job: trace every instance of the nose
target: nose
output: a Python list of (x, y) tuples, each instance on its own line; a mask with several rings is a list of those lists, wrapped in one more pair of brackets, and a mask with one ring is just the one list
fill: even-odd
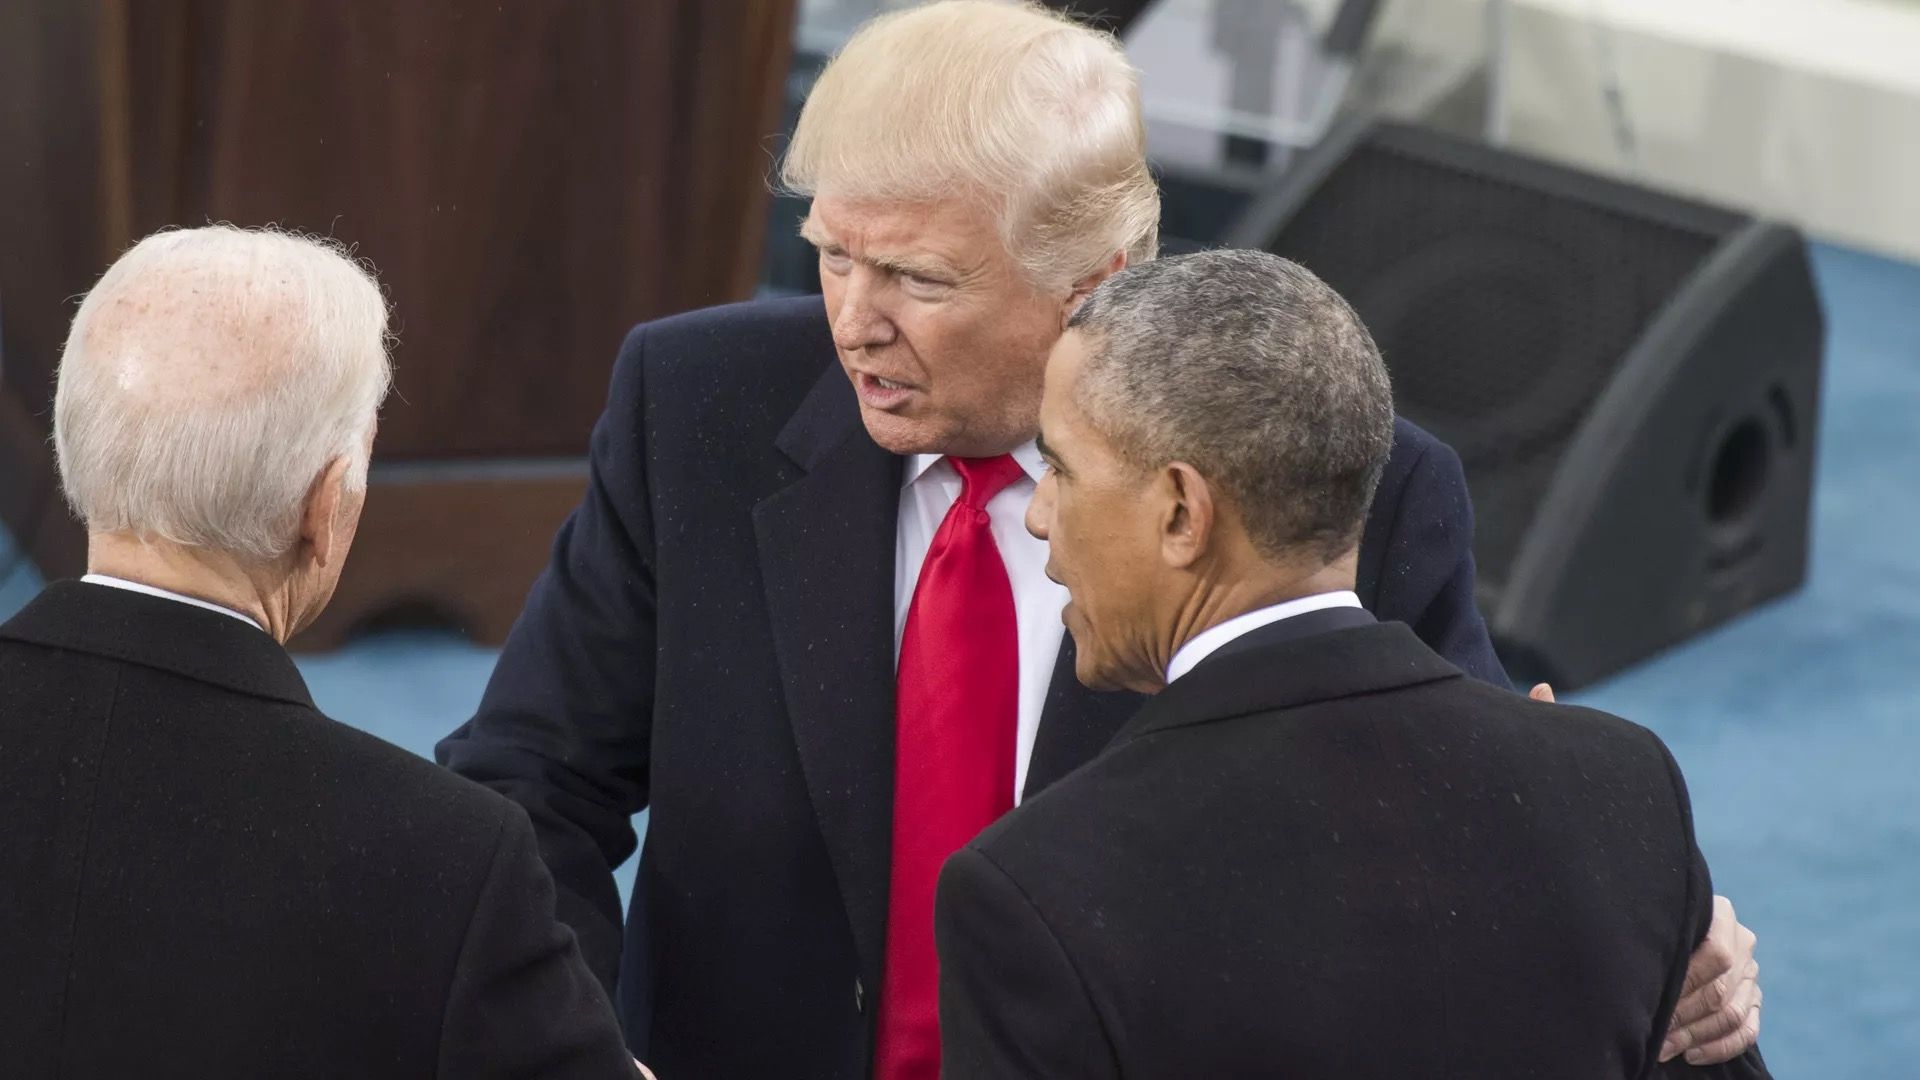
[(854, 352), (864, 349), (880, 347), (892, 343), (896, 333), (895, 327), (878, 302), (872, 277), (864, 268), (858, 268), (845, 279), (838, 298), (837, 310), (831, 312), (833, 336), (837, 347), (844, 352)]
[(1053, 498), (1053, 476), (1049, 470), (1040, 480), (1026, 510), (1024, 525), (1030, 534), (1040, 540), (1045, 541), (1049, 539)]

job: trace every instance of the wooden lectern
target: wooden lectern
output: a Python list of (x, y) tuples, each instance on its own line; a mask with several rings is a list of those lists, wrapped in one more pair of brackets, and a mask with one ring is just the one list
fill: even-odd
[(359, 540), (332, 610), (299, 644), (324, 648), (366, 622), (425, 611), (496, 644), (503, 637), (584, 477), (583, 453), (622, 333), (637, 320), (750, 295), (757, 275), (772, 150), (790, 52), (793, 0), (564, 0), (494, 4), (452, 0), (9, 0), (0, 18), (0, 515), (50, 579), (82, 572), (83, 536), (58, 499), (47, 437), (57, 354), (77, 298), (127, 244), (164, 225), (276, 223), (345, 239), (377, 266), (395, 309), (397, 389), (383, 413), (373, 483)]

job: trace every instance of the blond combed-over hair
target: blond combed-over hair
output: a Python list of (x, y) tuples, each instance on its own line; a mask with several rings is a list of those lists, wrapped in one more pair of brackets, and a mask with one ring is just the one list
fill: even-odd
[(808, 198), (822, 194), (857, 202), (933, 202), (961, 196), (981, 200), (998, 220), (1006, 248), (1036, 287), (1060, 291), (1097, 272), (1123, 251), (1134, 264), (1156, 254), (1159, 193), (1146, 161), (1136, 73), (1113, 36), (1028, 2), (942, 0), (874, 18), (860, 29), (826, 67), (805, 104), (782, 164), (781, 182), (788, 191)]

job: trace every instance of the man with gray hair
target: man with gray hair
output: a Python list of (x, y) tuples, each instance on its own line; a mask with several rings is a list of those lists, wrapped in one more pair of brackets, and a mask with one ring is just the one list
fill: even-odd
[(390, 385), (386, 304), (372, 275), (336, 244), (275, 231), (215, 226), (151, 235), (116, 261), (78, 308), (60, 364), (54, 438), (64, 490), (89, 533), (87, 577), (53, 584), (0, 630), (0, 815), (10, 826), (0, 857), (0, 1039), (8, 1077), (179, 1075), (234, 1077), (634, 1077), (609, 1004), (553, 912), (553, 891), (525, 815), (509, 801), (319, 713), (283, 644), (321, 613), (336, 584), (360, 515), (378, 408)]
[[(1003, 812), (1091, 758), (1138, 703), (1130, 694), (1092, 694), (1074, 682), (1059, 615), (1065, 594), (1044, 576), (1045, 549), (1019, 523), (1044, 467), (1033, 445), (1045, 359), (1077, 303), (1112, 272), (1156, 255), (1160, 197), (1147, 162), (1137, 80), (1116, 39), (1028, 3), (944, 0), (874, 18), (828, 64), (809, 95), (780, 169), (784, 187), (811, 200), (802, 233), (817, 249), (822, 293), (697, 311), (636, 327), (623, 344), (590, 449), (589, 484), (507, 642), (474, 718), (437, 747), (441, 762), (526, 806), (585, 956), (616, 997), (631, 1044), (664, 1073), (934, 1080), (940, 1064), (932, 896), (941, 861)], [(1458, 457), (1431, 435), (1403, 422), (1363, 538), (1357, 594), (1382, 617), (1403, 620), (1467, 672), (1506, 685), (1473, 598), (1472, 515)], [(1700, 974), (1744, 988), (1749, 958), (1729, 910)], [(648, 833), (625, 914), (612, 871), (637, 850), (632, 816), (645, 809)], [(1740, 1010), (1709, 1016), (1701, 1042), (1735, 1032)]]
[[(1709, 929), (1712, 894), (1678, 767), (1652, 732), (1602, 713), (1537, 702), (1466, 677), (1402, 624), (1375, 621), (1353, 592), (1362, 527), (1394, 439), (1388, 374), (1366, 329), (1341, 297), (1303, 268), (1263, 252), (1221, 251), (1149, 263), (1111, 277), (1078, 309), (1048, 363), (1038, 443), (1049, 468), (1026, 515), (1030, 530), (1049, 544), (1048, 575), (1067, 587), (1078, 678), (1090, 687), (1156, 694), (1094, 761), (1014, 810), (949, 860), (940, 881), (937, 919), (945, 1079), (1300, 1076), (1368, 1080), (1453, 1076), (1490, 1080), (1696, 1075), (1696, 1066), (1658, 1059), (1692, 953)], [(1712, 1074), (1766, 1076), (1756, 1050)]]

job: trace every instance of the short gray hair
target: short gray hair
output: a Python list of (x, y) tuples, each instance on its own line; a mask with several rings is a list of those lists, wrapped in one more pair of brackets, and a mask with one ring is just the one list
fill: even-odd
[(1127, 459), (1145, 469), (1183, 460), (1224, 491), (1242, 515), (1253, 544), (1270, 558), (1309, 552), (1329, 562), (1357, 545), (1375, 488), (1391, 450), (1394, 424), (1390, 380), (1376, 345), (1355, 312), (1335, 291), (1299, 264), (1262, 252), (1222, 250), (1158, 260), (1117, 274), (1094, 291), (1068, 323), (1085, 336), (1087, 351), (1077, 389), (1078, 407)]
[(369, 439), (391, 380), (386, 303), (374, 275), (337, 242), (278, 230), (213, 226), (150, 235), (124, 254), (90, 291), (76, 313), (61, 360), (55, 398), (54, 439), (63, 488), (74, 511), (93, 532), (122, 532), (264, 561), (282, 556), (295, 542), (301, 506), (315, 478), (336, 458), (347, 458), (349, 491), (365, 485)]

